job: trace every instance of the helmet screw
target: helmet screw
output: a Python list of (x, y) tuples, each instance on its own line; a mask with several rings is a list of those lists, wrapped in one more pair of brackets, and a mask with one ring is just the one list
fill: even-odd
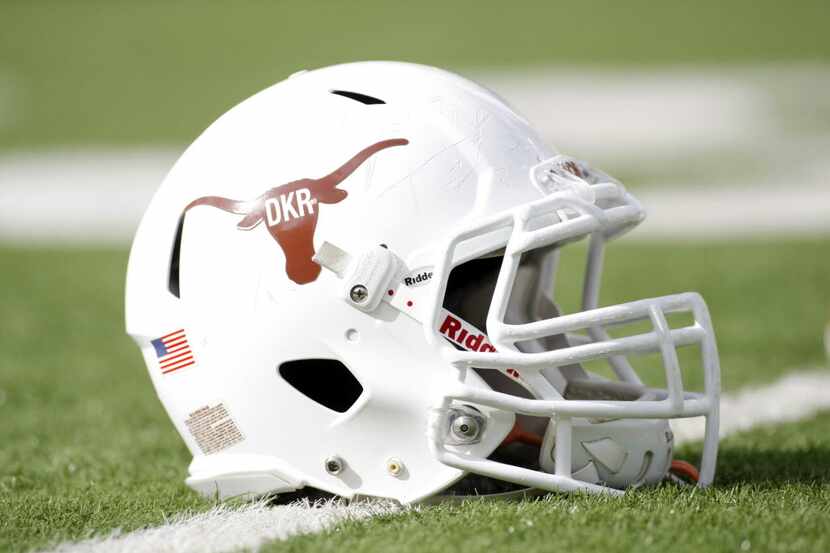
[(368, 289), (363, 285), (359, 284), (352, 287), (350, 291), (350, 297), (353, 302), (357, 303), (361, 303), (367, 299), (368, 295)]
[(337, 475), (341, 473), (343, 469), (344, 465), (343, 461), (340, 457), (336, 456), (331, 456), (326, 459), (324, 463), (325, 469), (329, 474), (333, 475)]
[(393, 457), (388, 459), (386, 464), (388, 473), (392, 476), (397, 477), (403, 473), (404, 467), (403, 463), (398, 459)]
[(480, 424), (476, 417), (464, 414), (462, 414), (453, 419), (451, 426), (451, 430), (454, 436), (461, 441), (469, 443), (477, 439), (480, 433)]

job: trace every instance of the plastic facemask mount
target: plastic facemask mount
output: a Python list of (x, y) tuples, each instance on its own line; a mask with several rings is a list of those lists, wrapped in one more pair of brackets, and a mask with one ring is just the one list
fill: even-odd
[(361, 256), (354, 257), (338, 247), (325, 241), (311, 260), (330, 270), (343, 280), (344, 298), (351, 306), (361, 311), (369, 313), (377, 309), (389, 289), (394, 288), (393, 284), (402, 272), (404, 264), (396, 255), (383, 245), (379, 245), (369, 250)]

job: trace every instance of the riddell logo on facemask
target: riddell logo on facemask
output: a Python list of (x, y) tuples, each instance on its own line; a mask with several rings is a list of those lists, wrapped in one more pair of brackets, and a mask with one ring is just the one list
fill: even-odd
[(183, 214), (195, 207), (205, 205), (243, 216), (236, 225), (239, 230), (252, 230), (265, 220), (269, 233), (284, 253), (286, 275), (297, 284), (306, 284), (317, 279), (321, 270), (320, 266), (311, 259), (315, 253), (313, 241), (321, 204), (336, 204), (346, 199), (348, 192), (336, 187), (374, 154), (384, 149), (409, 144), (408, 140), (399, 138), (381, 141), (364, 148), (336, 170), (319, 179), (304, 178), (272, 188), (253, 200), (243, 201), (216, 196), (207, 196), (196, 199), (185, 207)]
[(439, 328), (439, 332), (451, 341), (457, 344), (466, 350), (480, 352), (496, 352), (495, 347), (490, 344), (486, 336), (470, 324), (451, 314), (447, 313), (442, 323)]

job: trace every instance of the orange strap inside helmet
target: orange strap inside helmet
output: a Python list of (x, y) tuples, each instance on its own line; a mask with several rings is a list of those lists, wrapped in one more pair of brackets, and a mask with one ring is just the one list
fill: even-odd
[(696, 483), (699, 481), (700, 477), (699, 471), (695, 466), (688, 462), (680, 460), (673, 460), (671, 464), (670, 472), (676, 476), (690, 480)]
[(523, 443), (527, 445), (538, 447), (542, 447), (543, 438), (537, 434), (522, 429), (517, 421), (503, 441), (501, 445), (508, 445), (515, 442)]

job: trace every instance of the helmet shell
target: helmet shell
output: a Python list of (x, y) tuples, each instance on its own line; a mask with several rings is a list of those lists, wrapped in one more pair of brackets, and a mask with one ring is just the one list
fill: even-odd
[[(127, 283), (127, 329), (143, 350), (158, 395), (194, 456), (190, 483), (199, 490), (224, 494), (277, 492), (308, 485), (344, 496), (365, 495), (391, 497), (407, 503), (435, 494), (462, 476), (463, 472), (438, 462), (430, 451), (425, 432), (440, 386), (455, 373), (434, 346), (426, 343), (421, 324), (384, 305), (372, 314), (360, 312), (342, 300), (342, 283), (329, 271), (293, 272), (287, 258), (294, 254), (308, 268), (311, 254), (326, 240), (349, 252), (362, 252), (382, 242), (410, 265), (428, 263), (436, 244), (458, 226), (543, 197), (527, 177), (530, 168), (553, 154), (524, 120), (492, 92), (457, 75), (429, 67), (403, 63), (363, 62), (302, 72), (247, 99), (219, 118), (182, 154), (153, 199), (139, 227), (130, 256)], [(362, 386), (363, 393), (345, 413), (335, 412), (300, 393), (281, 377), (278, 369), (285, 361), (334, 358), (345, 365)], [(237, 430), (216, 452), (194, 437), (194, 412), (221, 404)], [(326, 200), (302, 195), (303, 185), (329, 175), (366, 148), (393, 139), (402, 143), (379, 149), (355, 166), (336, 186), (346, 196)], [(163, 374), (153, 341), (179, 328), (184, 328), (196, 364)], [(486, 457), (512, 427), (512, 414), (500, 413), (484, 441), (468, 449)], [(272, 196), (265, 218), (253, 223), (243, 220), (264, 193), (293, 185), (294, 195)], [(297, 235), (279, 234), (270, 223), (298, 222), (313, 213), (315, 226)], [(234, 212), (208, 203), (192, 205), (202, 197), (234, 201)], [(178, 296), (171, 284), (171, 258), (178, 247)], [(345, 462), (338, 475), (326, 470), (325, 460), (334, 457)], [(474, 373), (468, 371), (467, 384), (486, 386)], [(403, 469), (391, 475), (389, 459), (400, 461)], [(382, 102), (367, 103), (353, 92)]]

